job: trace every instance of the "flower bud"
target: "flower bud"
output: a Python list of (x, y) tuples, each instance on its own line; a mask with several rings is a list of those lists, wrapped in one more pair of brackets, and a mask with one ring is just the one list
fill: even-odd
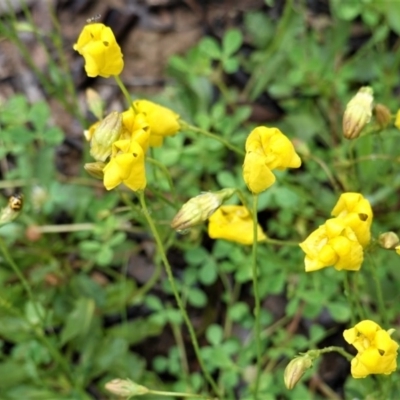
[(378, 242), (381, 247), (385, 249), (393, 249), (397, 247), (395, 246), (398, 246), (400, 241), (399, 238), (396, 233), (392, 232), (386, 232), (382, 234), (378, 237)]
[(0, 226), (4, 224), (8, 223), (15, 219), (19, 214), (23, 207), (23, 195), (21, 194), (17, 194), (15, 195), (14, 195), (9, 198), (8, 205), (0, 211)]
[(376, 120), (380, 128), (383, 129), (387, 127), (391, 121), (392, 119), (391, 113), (389, 109), (384, 105), (379, 103), (375, 105), (374, 110)]
[(98, 92), (90, 88), (88, 88), (85, 93), (86, 95), (86, 99), (89, 109), (94, 115), (98, 120), (101, 120), (103, 116), (104, 108), (104, 102), (100, 96)]
[(122, 115), (118, 112), (114, 111), (104, 118), (99, 124), (96, 128), (91, 139), (91, 148), (90, 153), (96, 161), (105, 161), (111, 154), (112, 148), (112, 144), (119, 138), (122, 131)]
[(177, 231), (182, 231), (201, 223), (208, 219), (221, 205), (224, 201), (230, 197), (235, 193), (236, 189), (227, 188), (216, 192), (209, 192), (203, 193), (191, 199), (183, 205), (172, 221), (170, 226)]
[(91, 163), (87, 163), (84, 165), (84, 169), (94, 178), (102, 180), (104, 176), (104, 174), (103, 170), (106, 164), (103, 162), (98, 161), (96, 162)]
[(343, 120), (343, 129), (344, 137), (350, 140), (359, 137), (362, 130), (365, 126), (370, 121), (372, 114), (373, 92), (372, 88), (368, 87), (362, 87), (355, 96), (351, 99), (347, 105), (344, 115)]
[(143, 386), (139, 385), (132, 381), (128, 379), (115, 379), (106, 383), (105, 386), (106, 390), (118, 396), (130, 398), (130, 397), (143, 395), (148, 394), (150, 390)]
[(290, 390), (294, 388), (297, 383), (308, 369), (313, 365), (312, 357), (306, 355), (296, 357), (290, 361), (286, 368), (284, 372), (284, 382), (286, 387)]

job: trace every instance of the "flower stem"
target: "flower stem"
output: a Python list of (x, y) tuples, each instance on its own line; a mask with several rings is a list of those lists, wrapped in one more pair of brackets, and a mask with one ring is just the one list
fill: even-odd
[(213, 139), (218, 141), (226, 146), (226, 147), (240, 155), (243, 156), (245, 155), (245, 152), (231, 143), (225, 139), (219, 136), (208, 131), (189, 124), (182, 120), (180, 120), (180, 122), (182, 130), (188, 130), (199, 133), (205, 136)]
[(165, 267), (171, 287), (180, 311), (188, 329), (197, 359), (206, 379), (214, 391), (217, 396), (219, 396), (219, 390), (217, 385), (206, 368), (200, 352), (200, 350), (196, 335), (192, 324), (181, 300), (173, 275), (171, 266), (167, 258), (165, 250), (156, 226), (148, 211), (143, 190), (138, 193), (139, 200), (144, 212), (145, 217), (156, 242), (160, 255)]
[(257, 351), (257, 367), (255, 384), (254, 391), (254, 399), (257, 399), (261, 373), (262, 350), (261, 341), (260, 311), (260, 298), (258, 284), (257, 257), (257, 247), (258, 243), (257, 239), (258, 227), (257, 206), (258, 200), (258, 195), (253, 193), (253, 207), (252, 211), (253, 225), (253, 235), (252, 258), (252, 271), (253, 287), (255, 300), (255, 304), (254, 311), (255, 319), (254, 334), (256, 343)]
[(198, 398), (209, 400), (213, 400), (215, 399), (211, 398), (207, 395), (202, 395), (189, 393), (177, 392), (160, 391), (156, 390), (150, 390), (149, 389), (148, 394), (152, 394), (162, 396), (179, 397)]
[(373, 258), (367, 253), (368, 258), (373, 279), (375, 283), (376, 288), (376, 292), (378, 303), (379, 314), (380, 314), (383, 321), (384, 326), (387, 327), (389, 326), (387, 313), (387, 309), (385, 307), (382, 290), (379, 279), (377, 271), (377, 268)]
[(130, 95), (126, 87), (118, 75), (115, 75), (114, 78), (119, 87), (123, 94), (127, 102), (128, 107), (132, 107), (132, 108), (135, 113), (135, 108), (134, 108), (132, 100)]
[(353, 356), (342, 348), (343, 347), (334, 346), (330, 346), (325, 348), (317, 350), (319, 352), (319, 356), (321, 354), (332, 352), (337, 352), (347, 359), (350, 363), (354, 356)]

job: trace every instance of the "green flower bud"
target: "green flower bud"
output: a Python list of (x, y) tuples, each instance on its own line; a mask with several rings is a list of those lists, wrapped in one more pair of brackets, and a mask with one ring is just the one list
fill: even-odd
[(350, 140), (353, 139), (358, 138), (362, 130), (365, 126), (370, 120), (372, 115), (373, 93), (372, 88), (368, 87), (362, 87), (355, 96), (351, 99), (347, 105), (344, 115), (343, 120), (343, 131), (344, 137)]
[(130, 398), (130, 397), (139, 396), (147, 394), (150, 390), (143, 386), (139, 385), (132, 381), (128, 379), (115, 379), (106, 383), (105, 386), (106, 390), (118, 396)]
[(96, 161), (105, 161), (111, 154), (112, 149), (112, 145), (115, 141), (119, 139), (122, 131), (122, 114), (118, 112), (114, 111), (104, 118), (99, 124), (96, 128), (91, 139), (91, 148), (90, 153)]
[(284, 381), (286, 388), (290, 390), (294, 388), (297, 383), (308, 369), (313, 365), (312, 357), (306, 355), (296, 357), (290, 361), (286, 368), (284, 372)]
[(96, 162), (91, 163), (87, 163), (84, 165), (84, 169), (94, 178), (102, 180), (104, 176), (104, 174), (103, 170), (106, 164), (103, 162), (98, 161)]
[(209, 192), (203, 193), (191, 199), (183, 205), (172, 221), (171, 226), (174, 230), (183, 231), (201, 223), (208, 219), (221, 205), (224, 201), (230, 197), (235, 193), (236, 189), (227, 188), (216, 192)]

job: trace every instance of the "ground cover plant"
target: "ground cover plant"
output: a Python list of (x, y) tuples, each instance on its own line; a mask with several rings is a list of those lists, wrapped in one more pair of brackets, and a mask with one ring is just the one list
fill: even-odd
[[(62, 43), (62, 30), (56, 9), (48, 9), (54, 35), (45, 36), (25, 2), (19, 11), (9, 6), (0, 25), (1, 38), (17, 47), (45, 93), (43, 100), (32, 102), (21, 93), (0, 98), (0, 186), (3, 195), (0, 216), (0, 399), (126, 399), (138, 396), (148, 399), (178, 398), (199, 399), (395, 399), (400, 390), (397, 367), (399, 332), (399, 161), (400, 111), (398, 113), (400, 8), (394, 1), (306, 2), (269, 0), (241, 14), (240, 21), (217, 34), (204, 36), (184, 54), (171, 56), (167, 66), (168, 82), (152, 96), (133, 89), (126, 82), (127, 50), (101, 15), (89, 14), (66, 51)], [(79, 126), (82, 151), (71, 174), (60, 168), (60, 149), (69, 140), (52, 114), (51, 103), (55, 98)], [(90, 78), (105, 78), (118, 94), (118, 101), (109, 104), (91, 80), (81, 94), (71, 72), (74, 51), (81, 62), (80, 69)], [(36, 39), (49, 61), (47, 73), (37, 66), (23, 38), (26, 31)]]

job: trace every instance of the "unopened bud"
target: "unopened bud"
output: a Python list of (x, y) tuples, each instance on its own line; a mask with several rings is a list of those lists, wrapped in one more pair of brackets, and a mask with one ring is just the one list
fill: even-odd
[(8, 205), (0, 211), (0, 226), (10, 222), (16, 218), (19, 214), (23, 207), (23, 195), (21, 194), (18, 194), (14, 195), (9, 198)]
[(129, 398), (134, 396), (138, 396), (147, 394), (150, 390), (143, 386), (139, 385), (132, 381), (128, 379), (115, 379), (106, 383), (105, 386), (106, 390), (116, 395)]
[(306, 158), (310, 156), (311, 152), (306, 142), (296, 138), (295, 137), (292, 141), (294, 147), (296, 151), (301, 157)]
[(347, 105), (344, 115), (343, 120), (343, 129), (344, 137), (348, 139), (354, 139), (358, 137), (365, 126), (370, 120), (372, 115), (373, 93), (372, 88), (368, 87), (362, 87), (355, 96), (351, 99)]
[(295, 358), (290, 361), (286, 368), (284, 372), (284, 381), (286, 388), (290, 390), (294, 388), (297, 383), (308, 369), (314, 364), (311, 357), (307, 355), (303, 355)]
[(94, 178), (102, 180), (104, 176), (103, 168), (107, 165), (103, 162), (98, 161), (96, 162), (91, 163), (87, 163), (84, 165), (84, 169)]
[(111, 113), (106, 117), (102, 120), (96, 128), (91, 139), (91, 148), (90, 153), (96, 161), (105, 161), (111, 154), (112, 148), (112, 144), (120, 137), (122, 130), (122, 117), (121, 113), (115, 111)]
[(97, 119), (101, 120), (103, 116), (104, 108), (104, 102), (102, 98), (100, 96), (98, 92), (90, 88), (86, 89), (86, 98), (89, 109), (94, 115)]
[(396, 233), (392, 232), (386, 232), (382, 234), (378, 237), (378, 242), (381, 247), (385, 249), (393, 249), (397, 247), (395, 246), (398, 246), (400, 241), (399, 238)]
[(235, 193), (236, 189), (227, 188), (216, 192), (209, 192), (203, 193), (191, 199), (183, 205), (172, 221), (170, 226), (177, 231), (182, 231), (199, 224), (205, 221), (220, 207), (223, 202), (229, 198)]
[(380, 128), (383, 129), (387, 127), (391, 121), (392, 119), (391, 112), (385, 105), (377, 103), (374, 108), (375, 118)]

